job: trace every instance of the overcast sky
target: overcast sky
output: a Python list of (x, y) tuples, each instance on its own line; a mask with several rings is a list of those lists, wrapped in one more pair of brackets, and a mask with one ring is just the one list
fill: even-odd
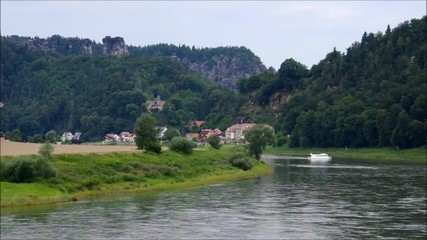
[(57, 34), (66, 37), (88, 38), (100, 43), (105, 36), (122, 36), (127, 45), (142, 46), (160, 43), (183, 44), (196, 47), (245, 46), (259, 56), (265, 65), (278, 69), (283, 61), (288, 58), (293, 58), (309, 67), (317, 63), (335, 48), (343, 53), (353, 43), (360, 40), (364, 32), (384, 32), (389, 24), (393, 29), (401, 22), (426, 15), (426, 1), (305, 1), (159, 1), (5, 1), (1, 0), (1, 35), (38, 36), (44, 38)]

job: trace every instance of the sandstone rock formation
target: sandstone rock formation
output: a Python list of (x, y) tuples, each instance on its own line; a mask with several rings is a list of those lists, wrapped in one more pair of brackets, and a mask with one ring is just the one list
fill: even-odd
[(128, 49), (123, 38), (122, 37), (118, 37), (112, 38), (109, 36), (105, 36), (107, 37), (103, 38), (103, 54), (106, 55), (121, 56), (125, 55), (129, 55)]

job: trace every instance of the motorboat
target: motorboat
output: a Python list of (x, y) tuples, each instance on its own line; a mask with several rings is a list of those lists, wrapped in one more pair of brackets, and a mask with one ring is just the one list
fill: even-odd
[(325, 153), (315, 154), (310, 153), (310, 155), (309, 160), (314, 161), (327, 161), (331, 160), (331, 156), (329, 156), (329, 155)]

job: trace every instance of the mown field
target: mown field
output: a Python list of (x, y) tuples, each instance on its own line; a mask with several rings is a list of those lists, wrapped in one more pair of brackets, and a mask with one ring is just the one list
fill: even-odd
[[(201, 151), (195, 151), (190, 156), (165, 150), (162, 154), (136, 152), (93, 153), (83, 154), (52, 154), (52, 161), (58, 172), (57, 177), (44, 180), (40, 180), (30, 183), (19, 183), (1, 182), (1, 207), (11, 207), (70, 201), (74, 201), (95, 196), (126, 193), (140, 193), (162, 191), (170, 189), (184, 188), (231, 180), (263, 175), (271, 173), (271, 167), (255, 160), (251, 162), (254, 167), (247, 172), (232, 166), (228, 159), (236, 152), (231, 148), (224, 148), (220, 150), (208, 149)], [(11, 161), (13, 157), (7, 157), (4, 161)]]
[[(54, 145), (54, 154), (75, 153), (99, 153), (122, 152), (138, 152), (138, 151), (135, 145)], [(7, 141), (0, 141), (0, 152), (1, 156), (11, 156), (28, 155), (37, 154), (38, 149), (42, 146), (42, 144), (30, 143), (15, 142)]]

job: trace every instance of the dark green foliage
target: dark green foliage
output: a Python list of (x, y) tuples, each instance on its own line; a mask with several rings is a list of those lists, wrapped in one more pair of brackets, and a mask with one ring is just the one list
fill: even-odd
[(50, 143), (55, 143), (59, 141), (60, 139), (60, 137), (55, 130), (52, 130), (48, 131), (45, 135), (45, 140)]
[[(305, 67), (292, 59), (285, 60), (277, 74), (272, 74), (265, 80), (261, 80), (266, 74), (239, 81), (240, 89), (247, 99), (257, 103), (267, 110), (274, 96), (279, 95), (286, 100), (271, 114), (278, 117), (269, 121), (282, 136), (290, 135), (289, 147), (386, 147), (411, 148), (426, 145), (427, 121), (427, 106), (426, 95), (427, 83), (426, 38), (427, 34), (426, 17), (402, 23), (394, 29), (388, 29), (386, 34), (380, 33), (365, 33), (360, 42), (356, 42), (349, 47), (346, 53), (341, 53), (335, 49), (307, 72)], [(253, 119), (269, 119), (261, 117), (268, 111), (264, 111), (250, 117)]]
[(174, 128), (170, 127), (172, 128), (168, 128), (164, 135), (164, 137), (167, 141), (171, 141), (171, 139), (175, 137), (180, 136), (180, 134), (178, 130), (179, 129)]
[(54, 149), (53, 145), (49, 143), (46, 143), (44, 144), (39, 148), (38, 153), (40, 157), (41, 155), (41, 157), (46, 159), (50, 159), (52, 154), (54, 150)]
[(26, 182), (32, 182), (38, 180), (51, 178), (56, 176), (57, 173), (55, 168), (51, 162), (47, 158), (41, 157), (36, 158), (30, 157), (18, 157), (11, 160), (1, 160), (1, 172), (0, 180), (3, 181), (15, 182), (19, 183)]
[[(136, 54), (121, 57), (105, 56), (94, 52), (93, 57), (74, 53), (65, 53), (64, 51), (43, 53), (35, 51), (27, 51), (24, 43), (26, 39), (2, 36), (1, 46), (2, 84), (1, 101), (7, 103), (2, 109), (2, 131), (9, 131), (19, 129), (24, 137), (45, 133), (52, 129), (60, 134), (65, 131), (82, 132), (81, 138), (87, 141), (99, 140), (107, 133), (113, 132), (132, 131), (135, 119), (147, 110), (145, 101), (152, 100), (159, 94), (166, 104), (162, 111), (151, 110), (159, 125), (181, 128), (190, 120), (199, 119), (206, 120), (210, 126), (224, 125), (224, 116), (233, 116), (237, 111), (237, 96), (231, 91), (221, 87), (203, 77), (188, 70), (178, 61), (172, 60), (168, 57), (140, 57), (145, 54)], [(55, 35), (55, 42), (61, 50), (66, 40)], [(54, 143), (56, 139), (45, 136), (47, 141)], [(16, 133), (11, 140), (20, 141)]]
[(187, 154), (191, 154), (194, 148), (197, 146), (196, 143), (183, 137), (174, 137), (171, 141), (170, 146), (169, 146), (171, 150), (177, 152)]
[(220, 140), (219, 136), (215, 135), (210, 136), (207, 140), (207, 143), (210, 144), (212, 148), (216, 149), (220, 149), (221, 148), (220, 141)]
[(245, 171), (252, 169), (253, 165), (251, 162), (251, 157), (243, 153), (235, 153), (237, 154), (233, 154), (229, 159), (230, 164), (234, 167), (241, 169)]
[(30, 137), (27, 138), (28, 142), (36, 143), (40, 143), (44, 142), (44, 136), (41, 134), (35, 134), (34, 136)]
[(263, 150), (265, 150), (266, 145), (276, 145), (275, 141), (276, 139), (274, 131), (275, 130), (270, 127), (265, 125), (257, 125), (245, 133), (245, 138), (249, 143), (248, 147), (249, 153), (249, 154), (254, 156), (255, 158), (259, 160)]
[(17, 157), (10, 160), (0, 160), (1, 164), (0, 175), (0, 181), (21, 182), (32, 182), (38, 180), (42, 180), (56, 177), (57, 173), (56, 169), (50, 160), (53, 152), (53, 147), (50, 143), (46, 143), (40, 147), (39, 151), (39, 155), (37, 158), (24, 156), (22, 157)]
[(161, 151), (160, 145), (158, 142), (157, 137), (156, 122), (154, 118), (154, 117), (147, 113), (143, 113), (137, 120), (135, 124), (135, 127), (134, 132), (136, 135), (136, 139), (135, 139), (138, 149), (160, 153)]
[(161, 146), (159, 142), (158, 141), (154, 141), (149, 143), (146, 145), (146, 151), (148, 151), (156, 153), (161, 153)]

